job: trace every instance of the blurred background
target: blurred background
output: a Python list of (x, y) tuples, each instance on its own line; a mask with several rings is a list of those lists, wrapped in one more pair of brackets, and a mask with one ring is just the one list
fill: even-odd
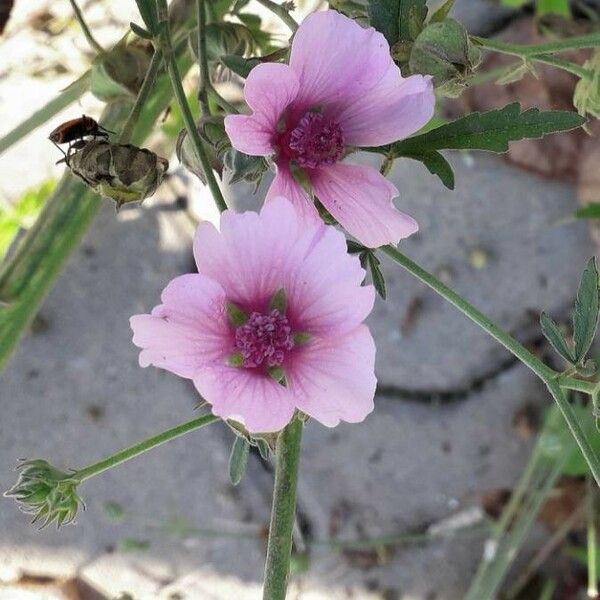
[[(378, 300), (369, 322), (378, 346), (376, 411), (362, 424), (327, 429), (314, 422), (307, 427), (302, 456), (291, 599), (432, 600), (507, 598), (573, 600), (588, 597), (586, 527), (596, 511), (582, 460), (571, 444), (545, 390), (533, 375), (446, 303), (391, 263), (383, 262), (389, 300)], [(217, 215), (204, 184), (180, 166), (173, 149), (183, 123), (175, 106), (165, 112), (146, 145), (172, 162), (168, 177), (152, 199), (116, 212), (111, 200), (105, 203), (0, 377), (0, 490), (14, 484), (17, 459), (43, 457), (63, 468), (80, 468), (138, 440), (193, 417), (198, 398), (191, 384), (164, 371), (139, 368), (128, 322), (130, 315), (152, 309), (167, 281), (192, 269), (191, 240), (197, 222)], [(11, 499), (0, 500), (0, 600), (135, 598), (241, 600), (259, 598), (274, 469), (252, 453), (245, 478), (235, 489), (229, 482), (227, 463), (234, 434), (218, 423), (168, 444), (80, 486), (87, 505), (74, 526), (37, 530)], [(389, 176), (401, 192), (396, 204), (419, 221), (420, 233), (402, 243), (402, 250), (456, 290), (546, 360), (554, 361), (536, 323), (541, 309), (560, 322), (568, 322), (580, 273), (597, 248), (596, 223), (577, 210), (600, 199), (600, 145), (592, 122), (589, 135), (582, 131), (513, 144), (507, 156), (450, 152), (446, 154), (456, 173), (456, 189), (450, 192), (419, 163), (401, 158)], [(0, 42), (0, 139), (90, 69), (94, 56), (66, 0), (16, 0)], [(61, 122), (85, 114), (98, 117), (104, 103), (82, 88), (67, 106), (0, 156), (0, 259), (32, 223), (63, 172), (58, 151), (46, 137)], [(583, 33), (599, 27), (600, 13), (595, 3), (456, 0), (453, 14), (474, 34), (536, 44), (549, 29)], [(502, 88), (484, 75), (504, 64), (495, 57), (483, 64), (481, 79), (459, 98), (440, 103), (439, 118), (452, 118), (473, 110), (487, 110), (517, 100), (523, 105), (571, 110), (575, 78), (548, 67)], [(108, 48), (139, 18), (134, 0), (82, 0), (80, 7), (98, 42)], [(238, 209), (257, 208), (268, 184), (268, 175), (254, 194), (254, 185), (224, 182), (227, 200)], [(285, 44), (288, 33), (271, 13), (251, 1), (243, 11), (260, 15), (260, 26), (275, 46)], [(242, 102), (240, 80), (221, 72), (215, 85), (232, 102)], [(296, 20), (325, 2), (297, 1)], [(192, 69), (185, 85), (192, 97), (198, 74)], [(351, 160), (375, 163), (372, 156), (354, 155)], [(582, 63), (587, 54), (570, 57)]]

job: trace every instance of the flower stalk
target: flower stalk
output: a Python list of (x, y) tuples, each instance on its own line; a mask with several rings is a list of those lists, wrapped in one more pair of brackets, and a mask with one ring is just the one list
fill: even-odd
[(224, 199), (204, 148), (185, 95), (178, 66), (173, 53), (169, 28), (167, 0), (156, 0), (159, 25), (159, 34), (156, 40), (156, 51), (162, 51), (175, 97), (182, 114), (186, 130), (191, 140), (202, 167), (212, 196), (221, 212), (227, 209), (227, 205)]
[(591, 444), (586, 433), (581, 426), (571, 405), (564, 394), (563, 389), (577, 389), (590, 393), (595, 384), (577, 380), (571, 377), (564, 377), (543, 363), (523, 346), (474, 307), (432, 275), (419, 266), (392, 246), (385, 246), (380, 249), (398, 264), (432, 289), (495, 339), (538, 376), (546, 385), (562, 413), (596, 481), (600, 486), (600, 459)]
[(295, 520), (297, 483), (303, 422), (300, 418), (296, 417), (279, 435), (277, 442), (275, 479), (264, 580), (263, 600), (285, 600), (289, 572), (292, 542), (292, 532)]
[(75, 472), (70, 478), (79, 481), (79, 483), (121, 464), (167, 442), (200, 428), (213, 423), (219, 419), (212, 415), (206, 415), (189, 421), (150, 437), (89, 466)]

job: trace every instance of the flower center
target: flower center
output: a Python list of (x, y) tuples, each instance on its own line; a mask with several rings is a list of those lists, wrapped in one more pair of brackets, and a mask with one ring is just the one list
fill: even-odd
[(301, 167), (315, 168), (320, 166), (333, 164), (342, 158), (344, 150), (344, 138), (340, 125), (334, 121), (326, 117), (321, 113), (309, 111), (304, 115), (290, 134), (289, 141), (289, 148), (293, 153), (295, 159)]
[(269, 367), (277, 367), (282, 365), (286, 354), (294, 345), (291, 329), (287, 317), (277, 309), (273, 309), (267, 314), (253, 312), (245, 323), (235, 329), (235, 338), (236, 348), (243, 358), (243, 366), (250, 368), (262, 365)]

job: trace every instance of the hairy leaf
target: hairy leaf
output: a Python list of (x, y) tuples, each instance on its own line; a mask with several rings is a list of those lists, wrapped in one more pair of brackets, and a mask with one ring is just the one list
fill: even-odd
[(582, 275), (578, 289), (573, 320), (573, 325), (575, 345), (575, 358), (577, 362), (583, 359), (588, 351), (594, 339), (598, 325), (599, 309), (599, 281), (597, 268), (595, 258), (591, 258)]
[(539, 138), (551, 133), (571, 130), (582, 125), (586, 120), (576, 113), (568, 111), (541, 111), (537, 108), (531, 108), (521, 112), (519, 103), (514, 102), (500, 109), (484, 112), (475, 112), (445, 125), (436, 128), (424, 134), (414, 136), (391, 145), (369, 150), (403, 156), (444, 149), (475, 149), (501, 153), (508, 151), (508, 142), (529, 138)]
[(379, 266), (380, 262), (372, 251), (366, 253), (366, 261), (369, 268), (373, 285), (380, 297), (384, 300), (386, 299), (386, 286), (384, 278)]
[(558, 354), (562, 356), (566, 360), (571, 363), (575, 362), (574, 356), (557, 324), (543, 312), (540, 314), (540, 323), (543, 334)]
[(431, 16), (428, 23), (433, 23), (440, 22), (446, 19), (448, 15), (453, 7), (455, 0), (446, 0)]
[(229, 461), (229, 476), (232, 484), (235, 486), (239, 484), (245, 472), (247, 465), (249, 453), (249, 444), (247, 440), (240, 436), (236, 435), (232, 448)]
[(407, 41), (414, 40), (421, 30), (427, 14), (426, 0), (369, 0), (369, 14), (370, 24), (384, 35), (391, 45), (401, 41)]

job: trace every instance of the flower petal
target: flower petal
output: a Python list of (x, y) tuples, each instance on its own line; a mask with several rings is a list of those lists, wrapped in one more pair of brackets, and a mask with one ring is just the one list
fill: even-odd
[(323, 205), (344, 228), (361, 243), (368, 247), (374, 248), (390, 243), (394, 244), (416, 232), (418, 228), (416, 221), (411, 217), (397, 210), (392, 203), (392, 198), (398, 195), (398, 190), (376, 170), (370, 167), (338, 163), (311, 172), (311, 183), (314, 191)]
[(250, 433), (277, 432), (290, 422), (295, 410), (292, 396), (288, 390), (267, 376), (249, 369), (228, 367), (210, 368), (203, 371), (193, 380), (198, 391), (206, 401), (212, 405), (212, 413), (224, 419), (232, 419), (242, 423)]
[(287, 162), (279, 161), (276, 166), (276, 175), (267, 193), (265, 202), (268, 202), (278, 197), (283, 197), (290, 201), (296, 210), (303, 219), (314, 222), (321, 222), (321, 219), (316, 208), (311, 200), (306, 193), (293, 177), (291, 173)]
[(277, 132), (277, 123), (286, 107), (294, 100), (298, 92), (299, 84), (297, 77), (288, 65), (273, 63), (265, 63), (257, 66), (250, 73), (246, 81), (244, 91), (246, 102), (254, 112), (251, 116), (243, 115), (230, 115), (225, 118), (225, 128), (233, 146), (238, 150), (250, 155), (267, 156), (274, 152), (273, 138)]
[(434, 115), (435, 101), (431, 76), (413, 75), (407, 78), (403, 78), (398, 67), (392, 61), (383, 79), (362, 97), (347, 105), (337, 117), (344, 133), (346, 144), (360, 146), (375, 146), (391, 143), (405, 138), (422, 128)]
[(340, 108), (352, 99), (361, 96), (376, 84), (383, 76), (392, 61), (389, 52), (389, 45), (383, 36), (372, 28), (365, 29), (352, 20), (332, 10), (310, 14), (301, 24), (293, 39), (290, 57), (290, 66), (297, 75), (300, 83), (299, 91), (294, 104), (294, 110), (300, 113), (318, 104), (327, 104), (328, 108)]
[(305, 348), (297, 357), (286, 373), (289, 388), (293, 395), (297, 408), (314, 418), (325, 426), (332, 427), (338, 424), (340, 420), (348, 422), (360, 422), (373, 410), (376, 379), (374, 374), (375, 346), (373, 339), (367, 327), (362, 325), (343, 337), (332, 340), (316, 341)]
[(209, 223), (201, 223), (197, 230), (194, 242), (194, 254), (199, 272), (219, 282), (225, 290), (228, 300), (238, 303), (246, 309), (262, 311), (273, 293), (281, 288), (285, 262), (299, 236), (303, 226), (291, 203), (283, 198), (264, 204), (260, 214), (248, 211), (242, 214), (227, 210), (221, 217), (221, 231), (219, 232)]
[(343, 335), (354, 329), (368, 316), (374, 304), (375, 292), (373, 286), (360, 286), (366, 275), (357, 256), (348, 255), (345, 235), (334, 228), (321, 223), (318, 228), (310, 228), (295, 245), (289, 256), (283, 285), (288, 298), (288, 317), (294, 331), (299, 331), (325, 337), (335, 337)]
[(142, 349), (139, 359), (141, 367), (153, 365), (170, 371), (182, 377), (191, 378), (203, 367), (216, 361), (222, 362), (232, 349), (232, 338), (224, 311), (225, 294), (221, 286), (204, 276), (196, 274), (187, 274), (172, 280), (162, 293), (163, 304), (156, 307), (151, 314), (136, 315), (131, 317), (130, 323), (134, 333), (133, 343)]

